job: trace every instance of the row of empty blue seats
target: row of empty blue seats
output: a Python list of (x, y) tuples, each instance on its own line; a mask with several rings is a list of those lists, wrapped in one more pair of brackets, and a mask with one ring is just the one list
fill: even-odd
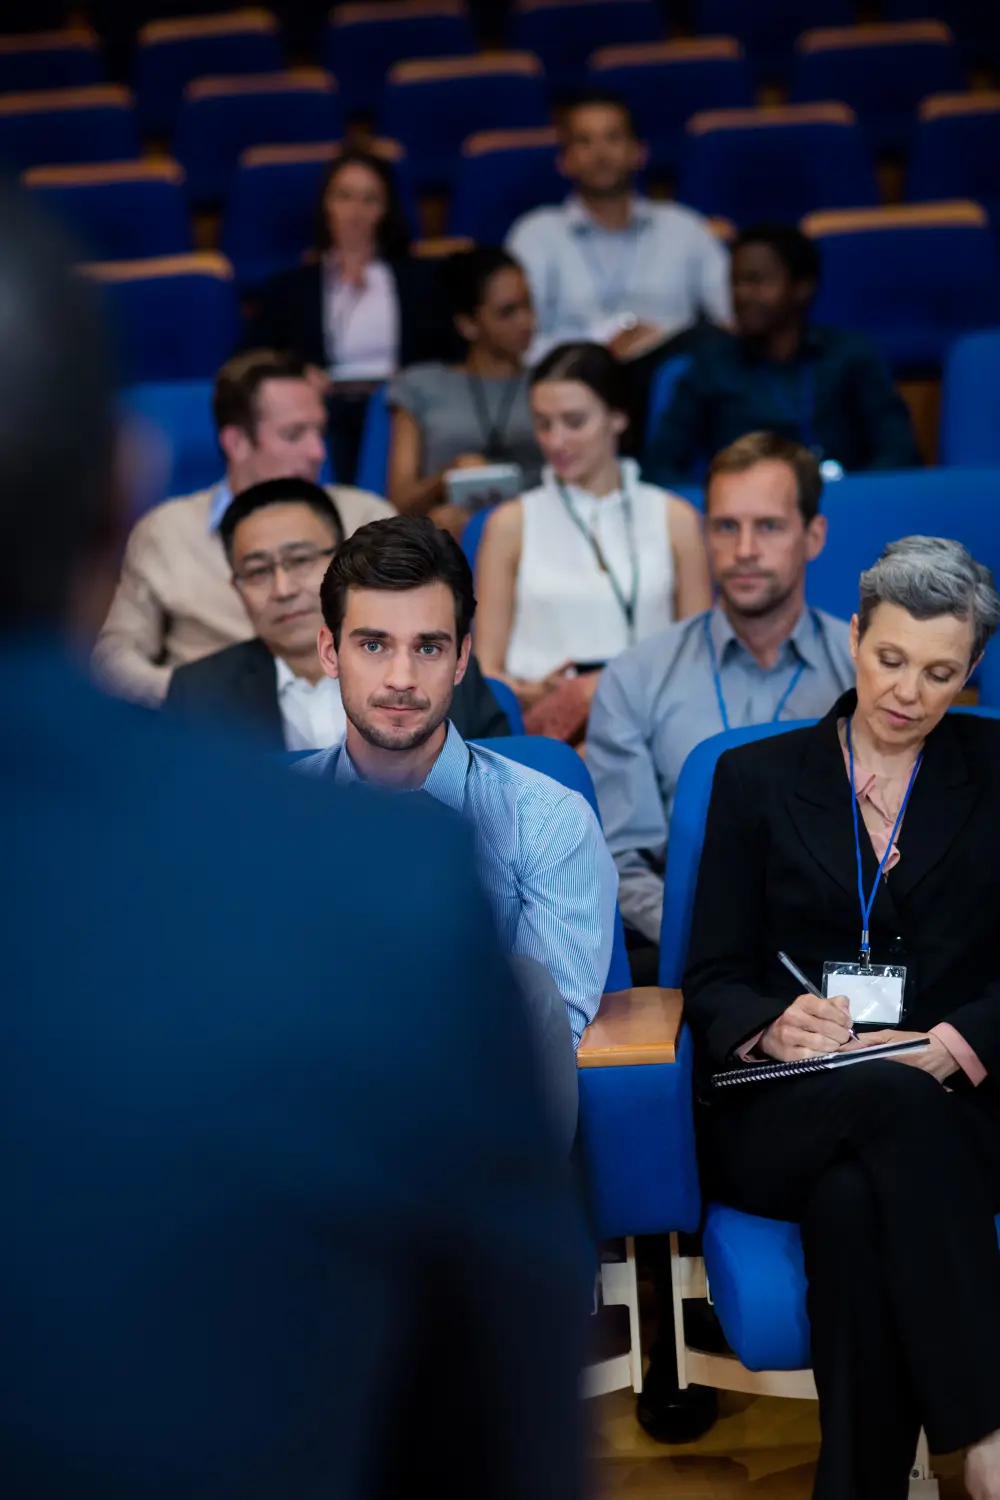
[[(234, 50), (225, 77), (214, 48), (226, 39), (213, 33), (200, 39), (211, 46), (200, 63), (161, 72), (155, 88), (140, 75), (137, 111), (131, 109), (131, 95), (89, 85), (91, 92), (60, 97), (60, 90), (41, 89), (4, 95), (0, 154), (14, 166), (79, 160), (84, 148), (96, 160), (95, 148), (69, 145), (59, 156), (60, 126), (47, 117), (91, 108), (91, 128), (114, 138), (121, 158), (135, 154), (141, 133), (169, 120), (178, 157), (192, 168), (197, 196), (217, 195), (225, 185), (203, 165), (202, 139), (219, 140), (219, 154), (229, 159), (236, 140), (244, 146), (275, 141), (328, 139), (339, 135), (350, 106), (351, 71), (342, 71), (340, 85), (324, 70), (283, 70), (254, 65), (257, 44), (278, 45), (263, 13), (257, 17), (260, 27), (227, 39)], [(870, 147), (900, 149), (909, 142), (919, 104), (930, 95), (961, 91), (965, 79), (957, 51), (940, 23), (921, 22), (846, 32), (812, 32), (801, 38), (791, 96), (798, 102), (842, 101), (854, 110)], [(440, 158), (474, 130), (545, 125), (550, 117), (549, 81), (531, 52), (400, 62), (389, 75), (379, 113), (380, 131), (405, 143), (421, 182), (450, 181), (450, 167)], [(590, 83), (625, 97), (634, 109), (641, 134), (651, 142), (655, 169), (673, 171), (684, 123), (696, 110), (747, 107), (753, 98), (753, 75), (737, 39), (723, 37), (642, 47), (614, 46), (592, 54), (586, 76)], [(14, 78), (25, 57), (16, 43), (0, 49), (0, 89)], [(82, 46), (79, 55), (90, 64), (94, 55)], [(276, 113), (283, 118), (263, 134)]]
[[(284, 54), (277, 18), (267, 10), (256, 9), (185, 20), (154, 21), (139, 29), (133, 76), (145, 128), (170, 130), (186, 82), (217, 73), (256, 73), (283, 68)], [(348, 111), (374, 111), (384, 75), (402, 59), (472, 55), (478, 44), (471, 16), (457, 0), (427, 0), (417, 4), (348, 4), (334, 10), (322, 44), (322, 64), (342, 78)], [(665, 9), (649, 0), (527, 0), (514, 7), (507, 30), (507, 45), (538, 54), (557, 88), (576, 86), (589, 55), (603, 46), (655, 43), (666, 37)], [(852, 0), (705, 0), (699, 0), (694, 18), (698, 36), (735, 35), (753, 59), (754, 77), (794, 75), (793, 88), (815, 81), (829, 65), (820, 54), (839, 55), (852, 41), (829, 37), (804, 60), (794, 54), (803, 32), (818, 28), (848, 30), (876, 42), (872, 28), (855, 28)], [(62, 41), (21, 48), (20, 58), (0, 59), (0, 88), (54, 87), (98, 82), (105, 76), (96, 37), (78, 29)], [(886, 0), (881, 10), (886, 27), (933, 18), (953, 23), (967, 54), (1000, 49), (1000, 24), (976, 16), (976, 0)], [(908, 63), (916, 73), (939, 66), (914, 47)], [(9, 75), (19, 69), (21, 81), (9, 82)], [(983, 2), (977, 9), (987, 13), (993, 8)]]

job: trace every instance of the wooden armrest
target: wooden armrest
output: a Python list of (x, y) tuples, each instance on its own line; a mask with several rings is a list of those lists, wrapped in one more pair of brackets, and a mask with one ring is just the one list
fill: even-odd
[(584, 1033), (577, 1054), (578, 1067), (624, 1066), (675, 1062), (676, 1047), (682, 1021), (682, 995), (680, 990), (650, 986), (636, 988), (605, 994), (597, 1016)]

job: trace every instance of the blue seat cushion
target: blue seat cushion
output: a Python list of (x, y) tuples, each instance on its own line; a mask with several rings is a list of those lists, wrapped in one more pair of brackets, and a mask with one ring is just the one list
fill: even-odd
[[(723, 1205), (711, 1204), (706, 1211), (702, 1248), (712, 1298), (727, 1341), (742, 1364), (751, 1371), (806, 1369), (811, 1365), (809, 1324), (806, 1313), (806, 1280), (799, 1227), (794, 1223), (753, 1216)], [(996, 1219), (1000, 1238), (1000, 1216)]]

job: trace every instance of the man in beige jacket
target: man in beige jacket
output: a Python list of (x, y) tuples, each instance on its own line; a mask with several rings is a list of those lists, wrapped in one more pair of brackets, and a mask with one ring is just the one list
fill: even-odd
[[(114, 693), (157, 707), (165, 697), (173, 669), (253, 636), (254, 632), (232, 580), (217, 529), (231, 498), (245, 489), (269, 479), (295, 477), (316, 481), (326, 457), (324, 406), (300, 359), (265, 349), (237, 354), (221, 368), (214, 389), (213, 410), (226, 476), (216, 487), (164, 502), (139, 520), (129, 537), (118, 588), (93, 654), (97, 678)], [(335, 486), (330, 489), (348, 537), (363, 524), (393, 514), (392, 507), (375, 495), (351, 487)]]

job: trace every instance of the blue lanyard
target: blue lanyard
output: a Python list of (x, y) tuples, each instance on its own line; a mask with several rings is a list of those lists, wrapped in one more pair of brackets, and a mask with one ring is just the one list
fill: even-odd
[(818, 456), (822, 456), (814, 441), (814, 421), (815, 391), (814, 368), (810, 362), (801, 367), (797, 379), (797, 399), (794, 403), (788, 400), (781, 381), (776, 377), (772, 380), (772, 397), (783, 416), (793, 421), (797, 425), (800, 442)]
[(906, 808), (922, 759), (923, 751), (918, 755), (890, 837), (879, 865), (870, 897), (865, 901), (857, 798), (854, 777), (854, 761), (851, 731), (851, 721), (849, 717), (846, 724), (846, 738), (849, 760), (849, 775), (857, 865), (858, 889), (862, 918), (862, 929), (859, 956), (859, 962), (863, 968), (870, 968), (869, 920), (878, 888), (888, 858), (896, 841)]
[[(724, 699), (718, 662), (710, 630), (711, 612), (704, 615), (704, 629), (707, 648), (710, 660), (717, 700), (724, 729), (728, 732), (731, 727)], [(806, 664), (801, 659), (773, 714), (770, 723), (777, 723), (789, 699), (800, 679)], [(814, 630), (819, 631), (814, 618)]]

